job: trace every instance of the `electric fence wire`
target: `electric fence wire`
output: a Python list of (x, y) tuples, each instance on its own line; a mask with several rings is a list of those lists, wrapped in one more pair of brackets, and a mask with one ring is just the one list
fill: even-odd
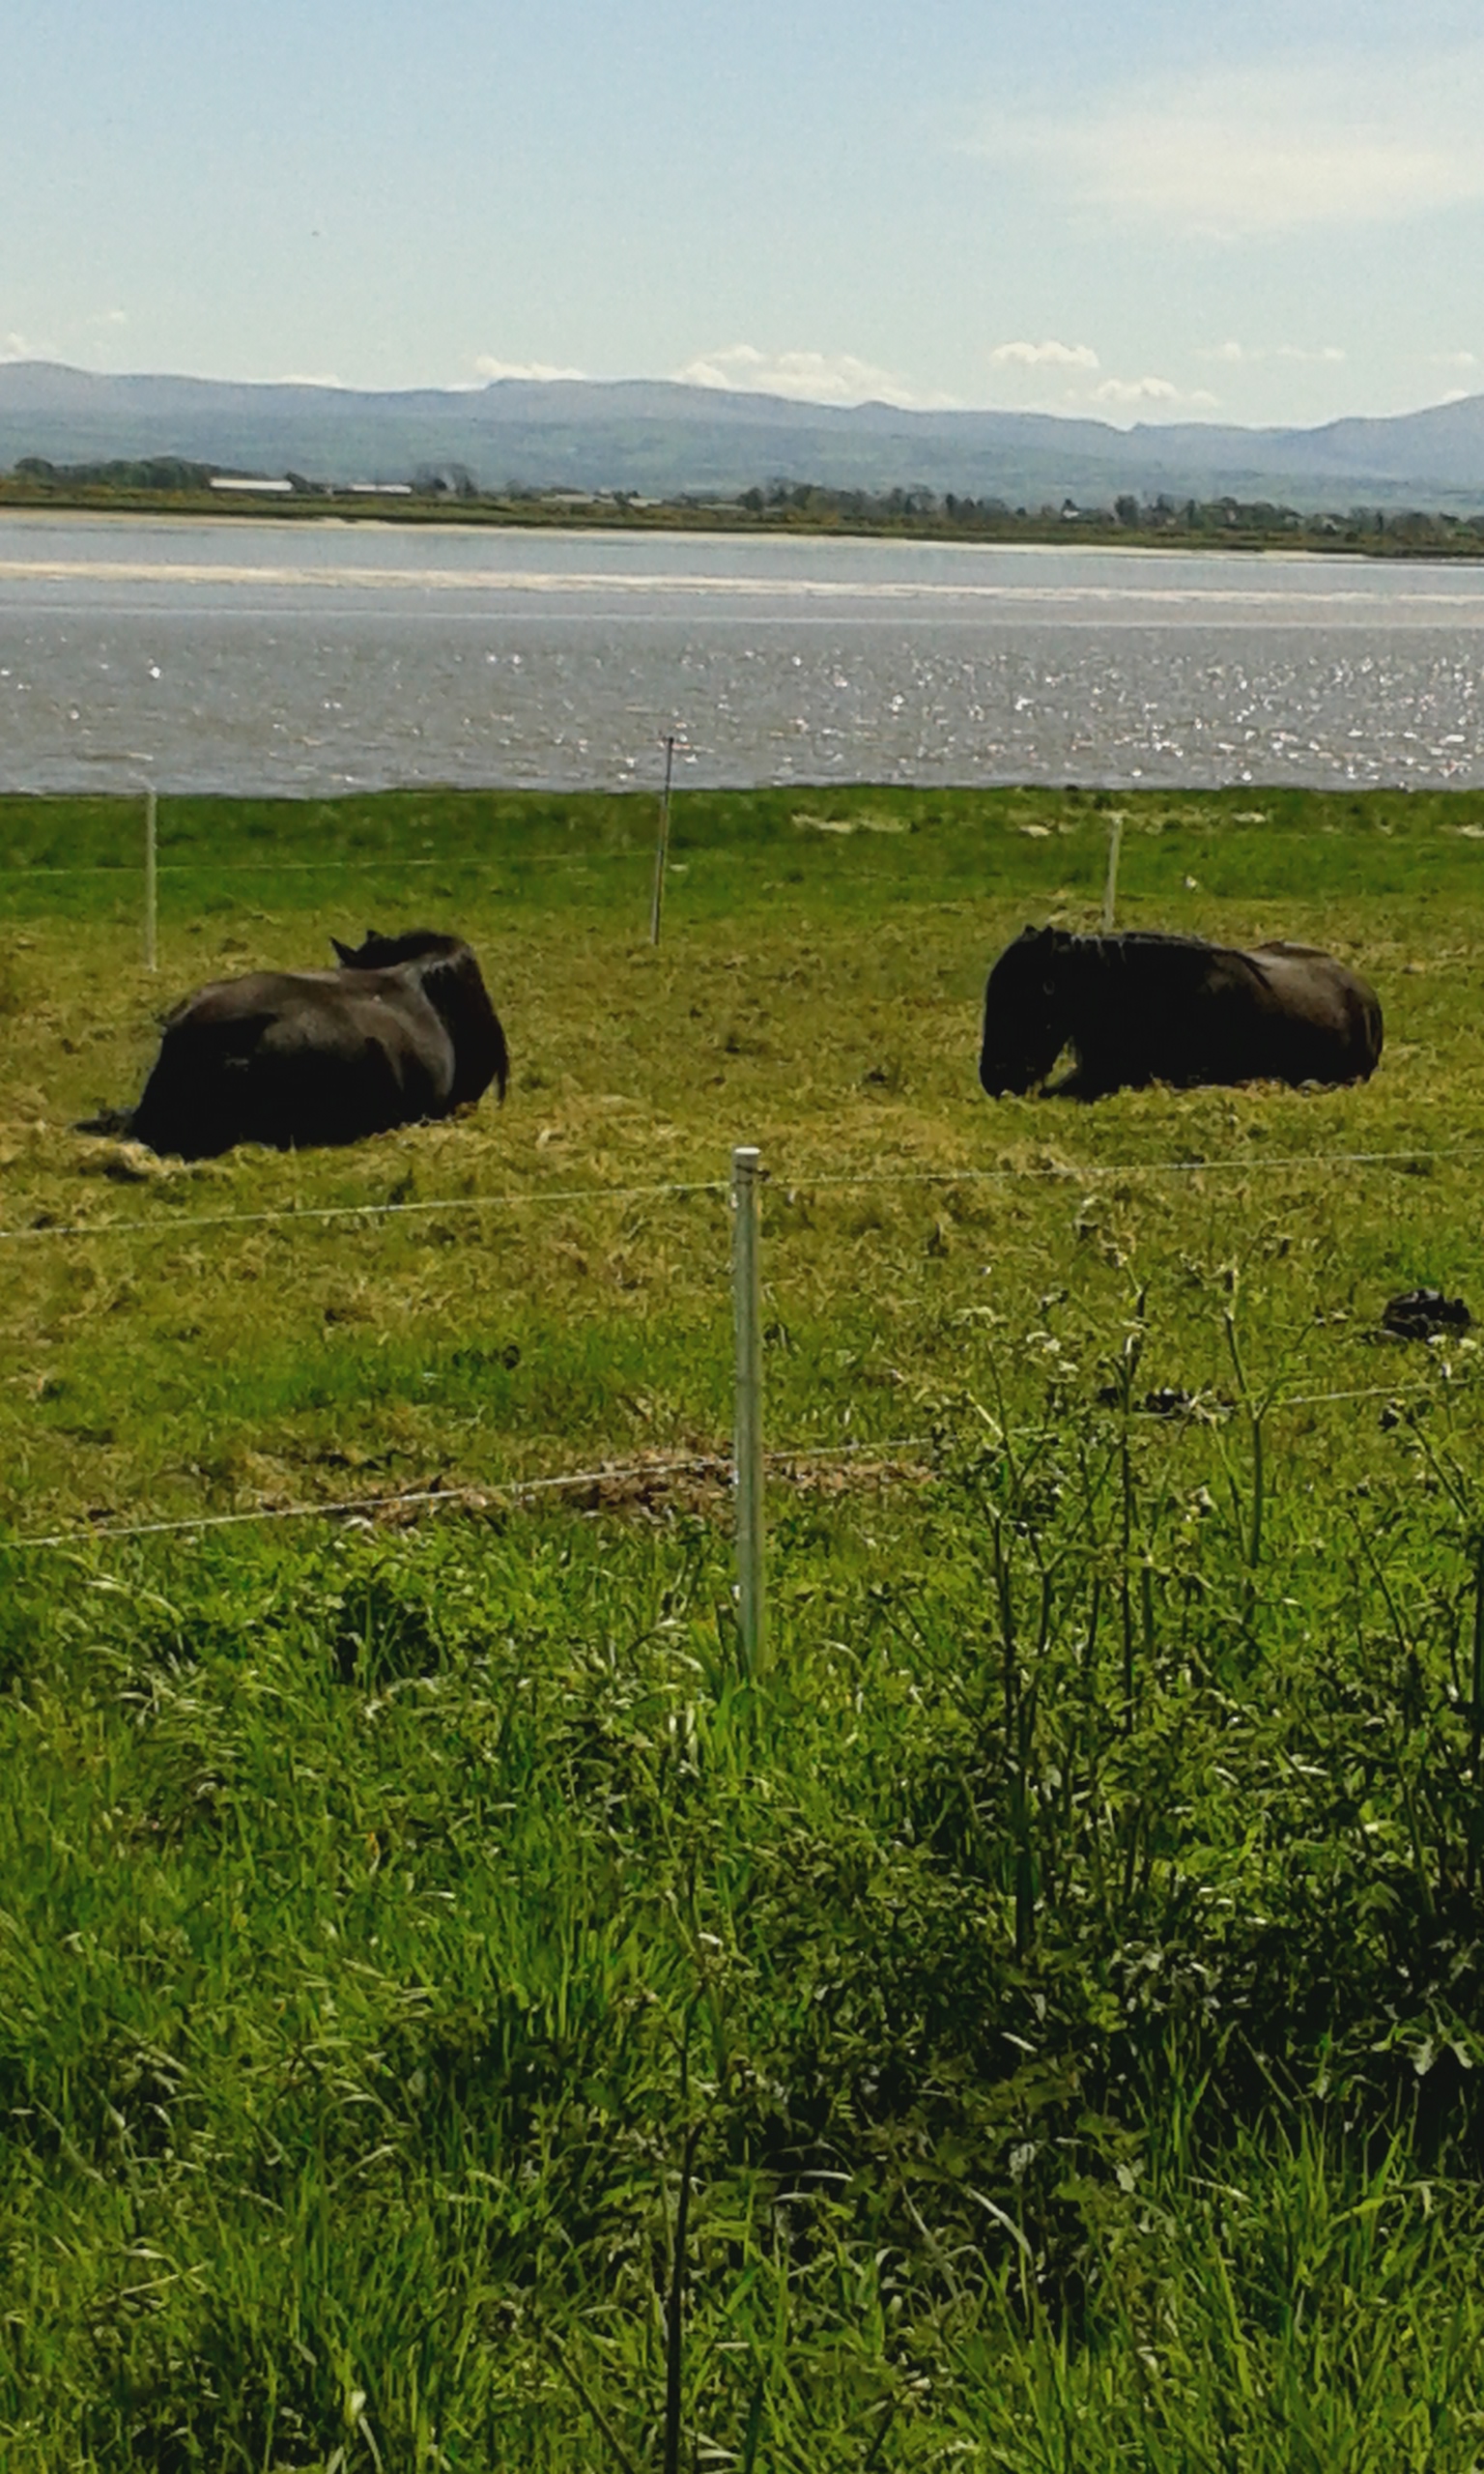
[[(827, 1192), (892, 1186), (1008, 1185), (1022, 1182), (1088, 1183), (1101, 1179), (1216, 1174), (1258, 1176), (1294, 1170), (1400, 1166), (1415, 1170), (1422, 1163), (1452, 1162), (1484, 1156), (1484, 1143), (1440, 1147), (1413, 1146), (1388, 1151), (1282, 1155), (1265, 1159), (1197, 1159), (1093, 1163), (1054, 1162), (1037, 1165), (987, 1168), (764, 1172), (768, 1186), (787, 1197)], [(43, 1223), (25, 1228), (0, 1228), (0, 1243), (28, 1243), (55, 1239), (80, 1239), (237, 1225), (280, 1225), (591, 1202), (684, 1197), (728, 1192), (726, 1180), (703, 1179), (647, 1184), (527, 1191), (515, 1194), (451, 1196), (409, 1201), (361, 1201), (354, 1203), (90, 1223)]]
[[(0, 1551), (34, 1551), (80, 1546), (99, 1540), (187, 1534), (288, 1520), (380, 1515), (426, 1506), (489, 1510), (534, 1495), (685, 1474), (733, 1481), (735, 1465), (728, 1455), (692, 1453), (669, 1458), (627, 1463), (605, 1463), (594, 1469), (545, 1476), (400, 1491), (396, 1493), (134, 1523), (100, 1523), (81, 1529), (0, 1540)], [(878, 1460), (931, 1447), (931, 1436), (772, 1450), (763, 1455), (770, 1466), (789, 1467), (800, 1462), (846, 1462), (869, 1453)]]
[[(583, 1471), (400, 1491), (393, 1493), (140, 1522), (92, 1524), (86, 1528), (17, 1538), (0, 1538), (0, 1553), (68, 1549), (103, 1541), (187, 1535), (291, 1520), (373, 1518), (424, 1508), (492, 1510), (540, 1495), (685, 1475), (734, 1482), (735, 1466), (728, 1454), (693, 1453), (623, 1464), (609, 1462)], [(940, 1436), (914, 1435), (824, 1446), (798, 1446), (769, 1450), (764, 1456), (770, 1469), (786, 1470), (802, 1463), (842, 1465), (868, 1454), (883, 1464), (906, 1453), (937, 1450)], [(1263, 1417), (1299, 1408), (1382, 1398), (1393, 1403), (1432, 1395), (1433, 1386), (1414, 1384), (1399, 1387), (1378, 1386), (1279, 1396), (1265, 1405)], [(1021, 1427), (1020, 1435), (1039, 1433), (1040, 1427)]]
[[(318, 873), (329, 875), (399, 874), (411, 870), (477, 871), (499, 874), (531, 867), (574, 867), (624, 861), (652, 861), (652, 851), (637, 846), (633, 849), (535, 853), (507, 853), (499, 859), (471, 856), (374, 856), (314, 860), (268, 858), (231, 863), (209, 858), (157, 861), (157, 875), (184, 877), (201, 874), (278, 875), (284, 873)], [(124, 860), (53, 866), (48, 864), (12, 864), (0, 869), (0, 880), (52, 879), (105, 875), (132, 880), (141, 873), (136, 863)]]

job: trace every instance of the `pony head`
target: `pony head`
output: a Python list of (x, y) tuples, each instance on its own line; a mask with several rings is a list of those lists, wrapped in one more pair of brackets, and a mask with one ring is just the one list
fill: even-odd
[(985, 990), (980, 1072), (981, 1081), (988, 1096), (1023, 1095), (1045, 1079), (1064, 1045), (1067, 1029), (1067, 1008), (1062, 985), (1063, 967), (1071, 939), (1067, 932), (1048, 927), (1039, 930), (1027, 927), (1001, 955), (990, 971)]

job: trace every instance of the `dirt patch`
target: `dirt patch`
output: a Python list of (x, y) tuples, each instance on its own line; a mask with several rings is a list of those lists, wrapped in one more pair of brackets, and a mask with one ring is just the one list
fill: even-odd
[[(406, 1528), (443, 1509), (474, 1513), (505, 1514), (558, 1503), (586, 1515), (617, 1514), (657, 1520), (682, 1515), (717, 1517), (731, 1494), (731, 1463), (724, 1453), (701, 1453), (681, 1456), (653, 1452), (623, 1461), (602, 1461), (589, 1471), (549, 1479), (537, 1478), (500, 1487), (462, 1486), (435, 1478), (422, 1487), (345, 1505), (326, 1504), (326, 1514), (339, 1512), (388, 1527)], [(768, 1483), (800, 1498), (829, 1500), (899, 1486), (927, 1484), (934, 1474), (928, 1466), (912, 1458), (866, 1451), (837, 1455), (787, 1455), (768, 1460)]]

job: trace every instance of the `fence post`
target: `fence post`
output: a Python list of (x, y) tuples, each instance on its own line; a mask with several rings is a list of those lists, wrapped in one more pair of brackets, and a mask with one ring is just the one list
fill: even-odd
[(675, 735), (671, 734), (665, 737), (666, 766), (660, 813), (651, 906), (650, 942), (654, 947), (659, 945), (665, 876), (668, 858), (671, 791)]
[(1122, 813), (1115, 812), (1111, 818), (1105, 883), (1101, 918), (1101, 933), (1107, 935), (1113, 933), (1115, 922), (1118, 877), (1122, 837), (1125, 819)]
[(731, 1204), (733, 1219), (732, 1273), (735, 1350), (734, 1475), (739, 1626), (744, 1669), (750, 1678), (760, 1673), (765, 1659), (764, 1527), (764, 1470), (761, 1386), (761, 1340), (758, 1207), (759, 1153), (756, 1146), (737, 1146), (732, 1153)]
[(157, 800), (156, 787), (151, 783), (145, 786), (144, 904), (144, 965), (149, 972), (157, 970)]

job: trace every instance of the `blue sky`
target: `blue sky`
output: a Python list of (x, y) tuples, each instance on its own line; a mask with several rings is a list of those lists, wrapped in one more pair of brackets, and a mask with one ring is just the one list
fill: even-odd
[(0, 356), (237, 378), (317, 377), (363, 387), (472, 385), (506, 372), (695, 378), (820, 398), (1028, 407), (1113, 418), (1315, 422), (1347, 412), (1389, 413), (1484, 388), (1484, 17), (1453, 0), (1270, 0), (1214, 11), (1185, 1), (1004, 0), (260, 0), (251, 11), (190, 0), (7, 0), (0, 103)]

